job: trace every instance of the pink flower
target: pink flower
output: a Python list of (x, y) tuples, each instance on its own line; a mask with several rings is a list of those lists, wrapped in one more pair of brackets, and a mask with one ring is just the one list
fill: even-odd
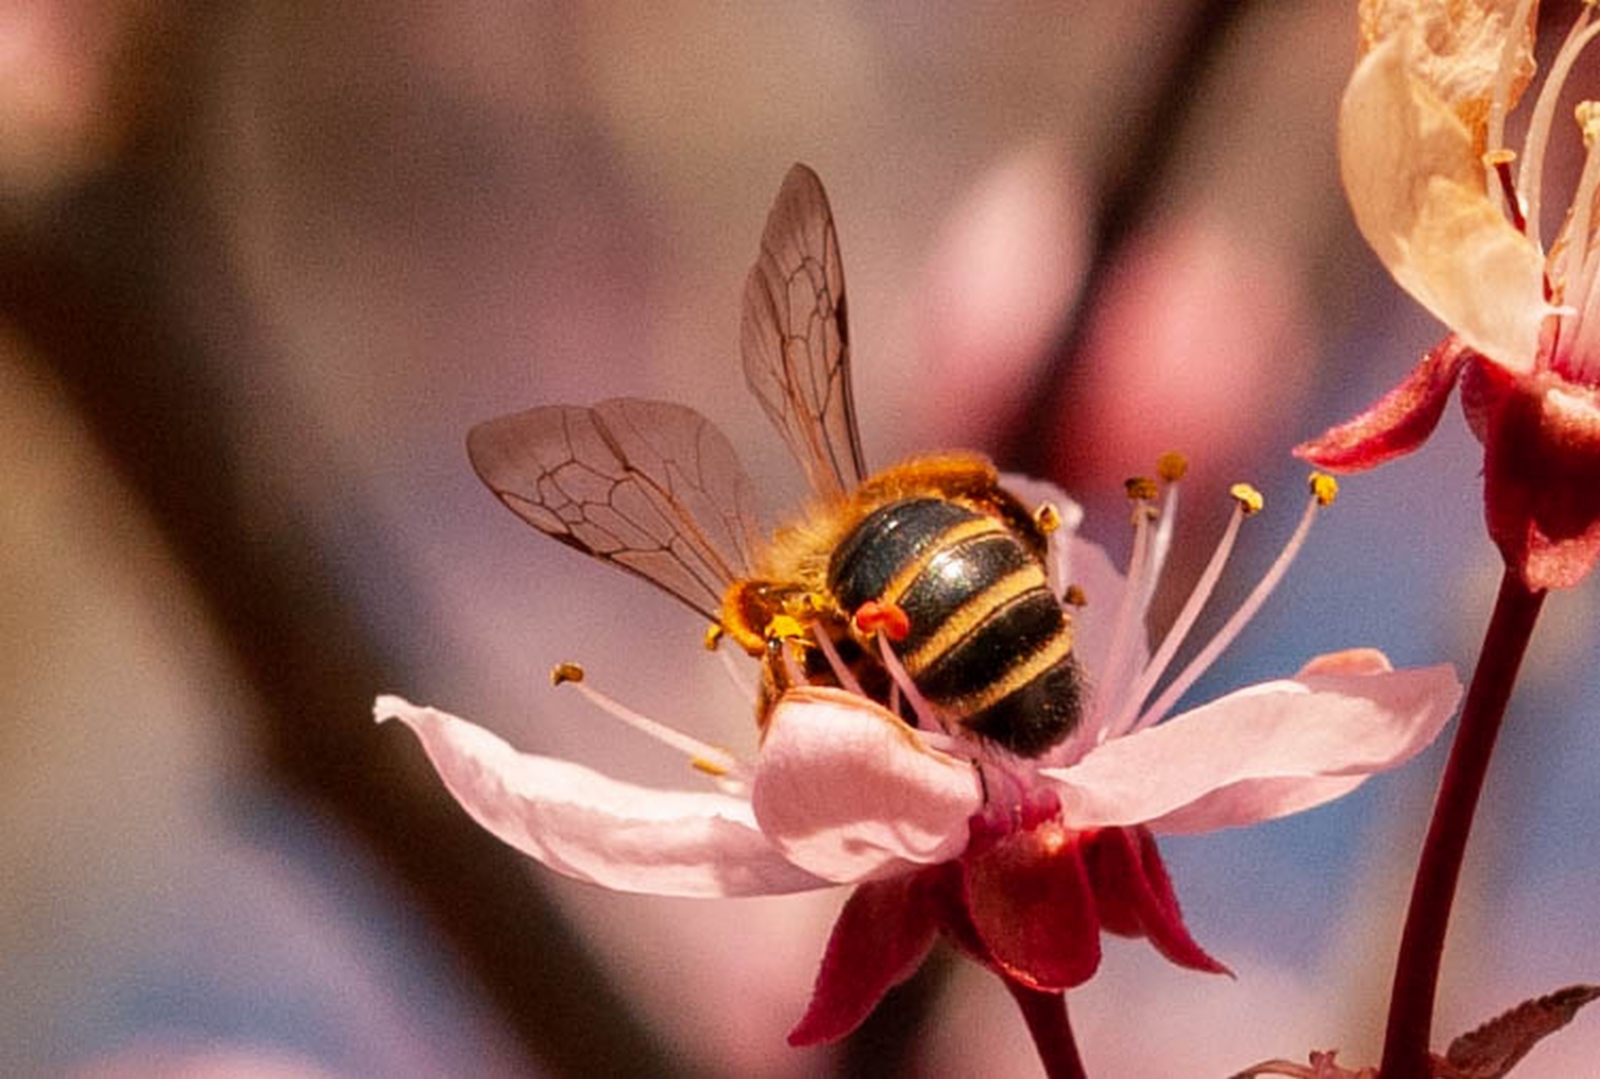
[[(736, 896), (856, 885), (833, 930), (810, 1007), (790, 1036), (796, 1045), (831, 1040), (852, 1031), (890, 987), (912, 974), (939, 934), (1020, 987), (1057, 992), (1083, 983), (1099, 966), (1101, 930), (1146, 938), (1171, 961), (1201, 971), (1224, 971), (1187, 932), (1153, 835), (1249, 824), (1316, 806), (1407, 760), (1434, 739), (1460, 699), (1460, 685), (1449, 665), (1397, 671), (1371, 649), (1320, 656), (1289, 678), (1252, 686), (1167, 720), (1169, 709), (1237, 633), (1287, 568), (1312, 520), (1316, 495), (1289, 547), (1237, 614), (1153, 700), (1152, 693), (1220, 575), (1242, 519), (1260, 503), (1246, 488), (1216, 556), (1161, 647), (1150, 653), (1142, 624), (1172, 536), (1177, 487), (1171, 483), (1160, 516), (1146, 491), (1136, 492), (1134, 553), (1127, 576), (1117, 573), (1102, 550), (1074, 535), (1080, 512), (1055, 493), (1065, 524), (1052, 537), (1051, 578), (1074, 603), (1074, 646), (1092, 687), (1091, 702), (1073, 736), (1039, 760), (1023, 760), (977, 743), (913, 728), (875, 701), (838, 687), (793, 689), (776, 704), (755, 758), (749, 763), (636, 715), (579, 681), (577, 688), (607, 710), (678, 747), (721, 789), (664, 792), (627, 784), (570, 762), (519, 753), (497, 736), (458, 717), (386, 696), (375, 703), (378, 719), (399, 718), (414, 729), (451, 793), (486, 829), (559, 872), (613, 889), (681, 896)], [(1035, 504), (1053, 494), (1042, 485), (1013, 480), (1008, 487)]]
[(1400, 285), (1453, 331), (1392, 391), (1362, 414), (1296, 449), (1299, 455), (1328, 469), (1360, 470), (1412, 451), (1429, 437), (1458, 379), (1469, 424), (1485, 448), (1485, 500), (1488, 529), (1507, 563), (1534, 590), (1572, 586), (1586, 575), (1600, 555), (1600, 215), (1595, 210), (1600, 181), (1600, 114), (1587, 102), (1577, 113), (1588, 156), (1562, 228), (1547, 250), (1541, 240), (1542, 170), (1560, 92), (1580, 53), (1600, 31), (1585, 3), (1534, 102), (1521, 155), (1505, 146), (1504, 121), (1533, 74), (1533, 1), (1485, 0), (1446, 5), (1418, 0), (1362, 3), (1363, 55), (1345, 92), (1340, 114), (1340, 158), (1344, 184), (1360, 231)]

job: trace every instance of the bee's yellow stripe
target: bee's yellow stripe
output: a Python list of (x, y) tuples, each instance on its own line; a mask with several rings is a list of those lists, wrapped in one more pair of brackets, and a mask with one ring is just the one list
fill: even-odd
[(988, 534), (1003, 534), (1007, 530), (1000, 522), (986, 515), (974, 519), (962, 521), (945, 530), (916, 557), (903, 566), (890, 581), (879, 600), (883, 604), (897, 604), (907, 590), (932, 560), (948, 548), (969, 539)]
[(916, 677), (979, 626), (991, 615), (1019, 596), (1032, 590), (1046, 587), (1046, 578), (1039, 564), (1028, 564), (996, 581), (983, 591), (971, 597), (954, 611), (910, 654), (902, 658), (908, 673)]
[(955, 714), (962, 716), (974, 716), (1025, 686), (1071, 653), (1072, 635), (1069, 626), (1065, 628), (1036, 652), (1018, 661), (1003, 676), (981, 691), (953, 701), (948, 705)]

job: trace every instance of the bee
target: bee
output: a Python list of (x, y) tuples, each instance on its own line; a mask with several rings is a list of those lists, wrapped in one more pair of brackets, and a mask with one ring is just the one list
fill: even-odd
[(729, 441), (711, 423), (684, 405), (621, 397), (589, 407), (543, 406), (478, 424), (468, 434), (468, 452), (476, 473), (506, 506), (540, 532), (653, 583), (709, 620), (708, 646), (725, 636), (761, 662), (760, 725), (783, 692), (799, 684), (850, 685), (907, 716), (1032, 758), (1066, 738), (1079, 720), (1083, 678), (1073, 653), (1071, 619), (1049, 585), (1045, 560), (1053, 518), (1048, 507), (1034, 513), (1002, 487), (994, 465), (978, 455), (956, 452), (914, 458), (872, 475), (865, 468), (852, 393), (844, 279), (835, 224), (820, 180), (808, 167), (791, 168), (769, 215), (743, 297), (740, 339), (745, 381), (806, 474), (812, 502), (800, 517), (770, 535), (757, 525), (753, 491)]

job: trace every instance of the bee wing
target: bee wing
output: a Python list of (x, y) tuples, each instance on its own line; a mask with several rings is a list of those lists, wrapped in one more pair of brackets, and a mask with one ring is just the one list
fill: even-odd
[(711, 423), (690, 408), (663, 402), (621, 398), (604, 401), (591, 408), (546, 405), (475, 425), (468, 434), (468, 452), (475, 471), (508, 508), (537, 529), (566, 544), (651, 581), (715, 623), (727, 584), (747, 573), (757, 536), (752, 489), (728, 440)]
[(844, 494), (866, 477), (852, 397), (843, 272), (835, 226), (821, 182), (810, 168), (797, 163), (788, 173), (767, 220), (759, 256), (746, 281), (741, 328), (741, 350), (747, 383), (801, 464), (814, 491), (824, 495)]

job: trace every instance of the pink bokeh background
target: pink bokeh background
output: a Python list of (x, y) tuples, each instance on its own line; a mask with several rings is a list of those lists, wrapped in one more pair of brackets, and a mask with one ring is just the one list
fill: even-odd
[[(25, 1077), (616, 1075), (608, 1045), (646, 1045), (636, 1073), (723, 1076), (1038, 1074), (1027, 1038), (997, 982), (958, 964), (922, 982), (883, 1045), (787, 1049), (842, 893), (712, 903), (608, 894), (506, 858), (487, 904), (391, 825), (397, 804), (455, 819), (407, 734), (368, 726), (371, 696), (391, 690), (476, 718), (526, 749), (570, 757), (638, 782), (693, 783), (681, 762), (547, 685), (552, 663), (577, 658), (611, 694), (710, 741), (749, 748), (754, 725), (686, 612), (647, 588), (540, 538), (498, 507), (467, 467), (462, 438), (473, 422), (530, 405), (628, 394), (689, 402), (730, 434), (775, 518), (800, 495), (799, 477), (745, 391), (737, 368), (737, 302), (767, 207), (789, 162), (806, 160), (828, 184), (844, 250), (864, 440), (871, 463), (960, 444), (1045, 470), (1086, 504), (1090, 536), (1126, 555), (1124, 480), (1176, 446), (1193, 461), (1173, 567), (1181, 586), (1208, 557), (1239, 478), (1268, 494), (1223, 587), (1223, 612), (1249, 589), (1294, 526), (1304, 473), (1287, 449), (1386, 389), (1441, 332), (1384, 277), (1348, 221), (1333, 155), (1336, 100), (1354, 57), (1354, 5), (1326, 0), (1231, 4), (850, 5), (242, 4), (209, 9), (157, 0), (13, 0), (0, 10), (0, 642), (0, 1073)], [(1338, 1045), (1351, 1063), (1377, 1056), (1391, 955), (1440, 757), (1437, 751), (1328, 809), (1248, 831), (1164, 845), (1192, 931), (1239, 979), (1180, 972), (1140, 945), (1116, 946), (1071, 1007), (1091, 1072), (1114, 1077), (1223, 1075), (1261, 1059)], [(1446, 964), (1438, 1023), (1447, 1037), (1529, 996), (1600, 975), (1598, 674), (1593, 583), (1550, 600), (1484, 801)], [(1455, 413), (1422, 454), (1347, 484), (1284, 587), (1195, 696), (1293, 669), (1313, 653), (1368, 643), (1402, 663), (1471, 662), (1498, 572), (1479, 514), (1476, 445)], [(1600, 1020), (1587, 1015), (1528, 1059), (1522, 1077), (1585, 1075), (1600, 1052)]]

